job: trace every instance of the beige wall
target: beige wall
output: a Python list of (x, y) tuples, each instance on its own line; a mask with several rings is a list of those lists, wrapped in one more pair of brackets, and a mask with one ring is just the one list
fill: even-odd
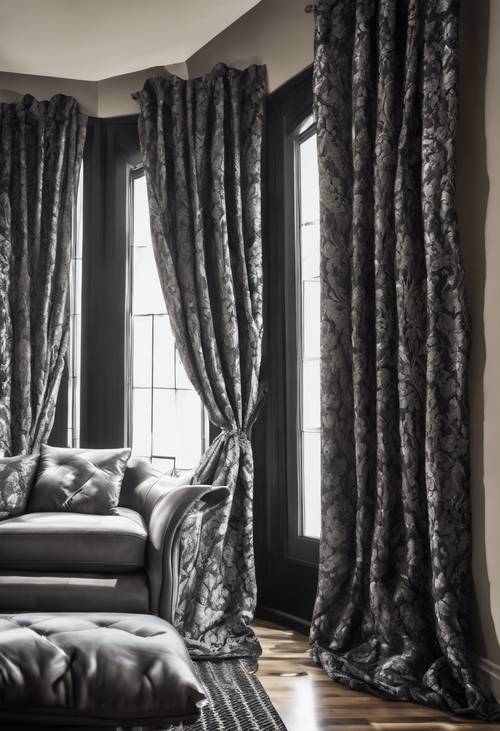
[(254, 63), (263, 63), (267, 65), (269, 92), (273, 90), (312, 63), (313, 51), (313, 16), (304, 12), (306, 4), (305, 0), (262, 0), (260, 3), (188, 59), (187, 64), (190, 78), (203, 74), (220, 61), (240, 69)]
[(105, 117), (119, 116), (127, 114), (134, 114), (138, 112), (137, 102), (132, 99), (132, 93), (141, 90), (146, 80), (156, 76), (162, 76), (169, 72), (187, 79), (187, 65), (183, 63), (162, 67), (156, 67), (137, 72), (110, 78), (97, 82), (98, 92), (98, 117)]
[(141, 89), (146, 80), (154, 76), (161, 76), (167, 73), (173, 73), (184, 78), (187, 78), (187, 66), (184, 62), (179, 64), (150, 68), (141, 71), (114, 77), (96, 82), (81, 81), (61, 78), (25, 75), (0, 72), (0, 102), (12, 102), (19, 101), (23, 95), (28, 93), (39, 99), (47, 99), (57, 93), (67, 94), (76, 98), (83, 112), (91, 116), (104, 117), (121, 116), (138, 112), (138, 107), (131, 94)]
[(471, 450), (473, 529), (473, 568), (475, 593), (474, 642), (477, 653), (490, 661), (489, 670), (498, 675), (496, 689), (500, 693), (500, 244), (500, 70), (500, 2), (463, 0), (462, 4), (461, 33), (461, 61), (460, 118), (457, 154), (457, 203), (472, 322), (472, 347), (470, 377), (471, 417)]
[(93, 116), (97, 116), (97, 103), (98, 99), (96, 83), (55, 77), (48, 77), (0, 72), (0, 102), (10, 103), (19, 101), (26, 94), (30, 94), (39, 100), (48, 99), (55, 94), (65, 94), (76, 98), (83, 112)]

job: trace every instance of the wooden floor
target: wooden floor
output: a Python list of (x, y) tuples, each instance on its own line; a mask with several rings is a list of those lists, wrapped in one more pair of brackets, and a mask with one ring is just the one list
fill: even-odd
[(307, 650), (307, 638), (300, 634), (259, 620), (255, 628), (263, 649), (263, 655), (259, 660), (258, 676), (289, 731), (386, 731), (470, 731), (474, 730), (489, 731), (500, 731), (500, 724), (483, 724), (464, 721), (416, 704), (394, 701), (384, 701), (370, 695), (351, 690), (329, 679), (323, 670), (310, 661)]

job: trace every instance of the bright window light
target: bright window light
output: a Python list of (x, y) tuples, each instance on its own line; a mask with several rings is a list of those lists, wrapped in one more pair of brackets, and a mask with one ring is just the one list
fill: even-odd
[(132, 223), (130, 241), (130, 336), (128, 389), (129, 393), (129, 437), (134, 455), (146, 459), (161, 470), (183, 473), (195, 467), (206, 447), (208, 436), (208, 422), (201, 400), (188, 379), (181, 362), (169, 321), (155, 261), (151, 239), (145, 174), (135, 175), (131, 178)]
[(300, 350), (298, 362), (299, 372), (299, 420), (298, 428), (300, 476), (299, 474), (302, 536), (317, 538), (320, 534), (321, 438), (320, 403), (320, 283), (319, 192), (316, 135), (312, 125), (298, 139), (296, 146), (298, 242), (297, 247), (300, 273), (298, 299), (300, 316), (298, 325)]

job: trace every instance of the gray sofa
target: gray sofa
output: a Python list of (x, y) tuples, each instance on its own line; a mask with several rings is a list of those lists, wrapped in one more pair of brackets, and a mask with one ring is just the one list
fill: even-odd
[(180, 530), (182, 522), (190, 508), (197, 503), (201, 511), (222, 502), (228, 495), (228, 488), (197, 485), (183, 485), (162, 474), (145, 461), (131, 460), (125, 472), (117, 515), (93, 515), (63, 512), (27, 513), (0, 522), (0, 612), (115, 612), (155, 614), (168, 621), (172, 621), (177, 600)]

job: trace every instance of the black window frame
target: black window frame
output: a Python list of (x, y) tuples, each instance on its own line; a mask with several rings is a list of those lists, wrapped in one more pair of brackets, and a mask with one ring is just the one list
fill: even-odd
[[(315, 134), (315, 125), (312, 119), (312, 91), (311, 98), (304, 101), (297, 116), (292, 113), (285, 121), (283, 132), (284, 155), (283, 160), (284, 177), (283, 182), (284, 242), (285, 284), (285, 341), (286, 357), (284, 382), (286, 393), (286, 442), (287, 464), (287, 548), (289, 556), (317, 566), (319, 559), (319, 539), (304, 535), (304, 511), (302, 478), (303, 474), (302, 453), (300, 442), (302, 422), (302, 365), (301, 358), (303, 334), (301, 278), (300, 218), (299, 214), (301, 197), (300, 180), (299, 144)], [(311, 123), (304, 129), (304, 125), (311, 117)]]
[(85, 169), (83, 195), (83, 238), (82, 307), (81, 419), (80, 446), (103, 448), (127, 445), (126, 412), (126, 371), (127, 299), (129, 295), (127, 286), (129, 225), (128, 207), (129, 187), (129, 171), (142, 164), (137, 125), (137, 114), (122, 117), (89, 119), (84, 156)]
[(268, 390), (263, 416), (256, 422), (254, 440), (256, 450), (255, 509), (256, 561), (259, 590), (259, 615), (290, 624), (290, 615), (298, 621), (308, 622), (311, 617), (316, 590), (320, 540), (301, 535), (300, 524), (300, 490), (297, 424), (299, 373), (298, 328), (297, 273), (297, 220), (296, 157), (294, 150), (300, 127), (313, 113), (312, 82), (312, 68), (309, 67), (270, 95), (267, 99), (264, 190), (265, 212), (264, 249), (264, 274), (265, 330), (263, 372)]

